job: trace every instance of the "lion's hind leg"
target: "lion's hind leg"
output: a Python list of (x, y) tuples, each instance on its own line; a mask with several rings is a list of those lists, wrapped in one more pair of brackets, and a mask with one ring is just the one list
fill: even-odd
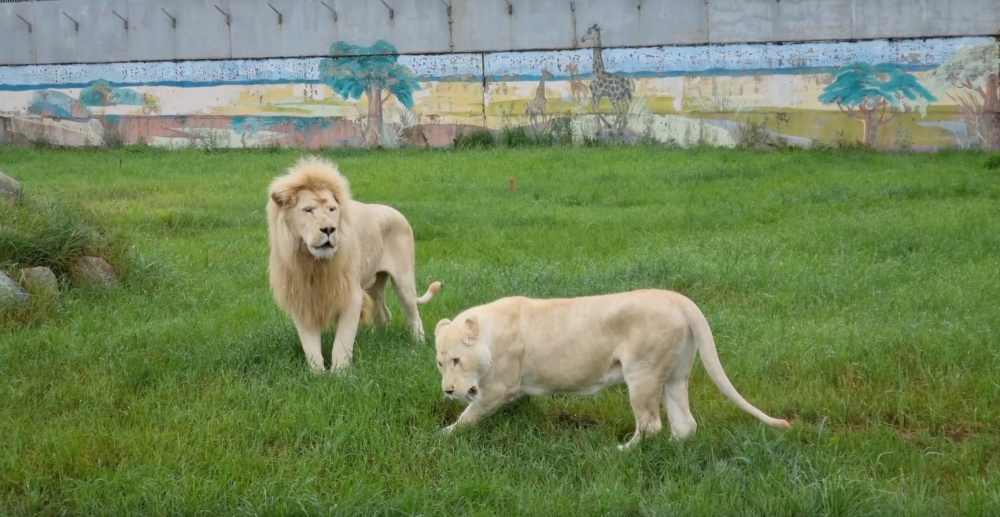
[[(387, 273), (381, 272), (376, 275), (376, 279), (374, 283), (366, 292), (371, 299), (373, 316), (374, 321), (383, 325), (388, 324), (391, 319), (391, 313), (387, 307), (385, 294), (386, 286), (390, 276)], [(364, 318), (361, 319), (367, 323), (371, 321)], [(363, 310), (363, 316), (365, 311)]]
[(415, 280), (412, 274), (405, 275), (392, 275), (392, 281), (393, 289), (399, 298), (404, 312), (411, 329), (414, 338), (420, 341), (424, 341), (424, 329), (417, 305), (418, 303)]
[(627, 442), (618, 446), (619, 450), (628, 450), (635, 446), (644, 438), (658, 434), (662, 428), (662, 422), (660, 416), (660, 404), (663, 386), (662, 378), (651, 376), (649, 371), (636, 368), (628, 368), (628, 364), (623, 364), (623, 376), (627, 385), (631, 404), (636, 421), (636, 430), (631, 439)]
[(697, 424), (690, 410), (689, 401), (689, 380), (693, 365), (696, 348), (689, 343), (682, 346), (676, 355), (674, 364), (663, 389), (663, 404), (666, 410), (673, 438), (679, 440), (690, 436), (697, 430)]
[(689, 387), (687, 378), (669, 381), (664, 388), (663, 401), (668, 416), (672, 437), (678, 440), (686, 438), (694, 434), (697, 428), (697, 424), (690, 410), (689, 401)]

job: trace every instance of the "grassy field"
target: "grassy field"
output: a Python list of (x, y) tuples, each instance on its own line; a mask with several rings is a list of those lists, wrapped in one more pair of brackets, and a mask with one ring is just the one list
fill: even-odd
[[(611, 389), (595, 397), (541, 397), (503, 409), (481, 425), (446, 438), (440, 432), (463, 408), (442, 398), (431, 345), (410, 342), (398, 303), (391, 295), (392, 326), (359, 332), (354, 366), (343, 376), (309, 374), (292, 322), (275, 308), (268, 289), (264, 206), (268, 181), (296, 159), (297, 151), (170, 152), (141, 148), (92, 151), (0, 148), (0, 169), (22, 181), (28, 203), (45, 198), (76, 202), (130, 243), (134, 270), (116, 291), (71, 290), (41, 318), (5, 319), (0, 333), (0, 515), (234, 515), (995, 515), (1000, 505), (1000, 231), (1000, 170), (983, 168), (983, 153), (892, 155), (853, 151), (756, 153), (718, 149), (588, 148), (334, 153), (359, 200), (392, 204), (409, 217), (417, 235), (417, 283), (443, 280), (444, 291), (421, 311), (428, 334), (439, 319), (505, 295), (568, 296), (656, 287), (678, 290), (700, 303), (714, 329), (723, 366), (744, 396), (767, 413), (794, 421), (789, 432), (770, 429), (725, 400), (696, 362), (690, 397), (699, 432), (680, 444), (661, 434), (628, 454), (615, 449), (634, 429), (625, 389)], [(507, 190), (512, 175), (520, 190)], [(327, 358), (332, 333), (324, 334)]]

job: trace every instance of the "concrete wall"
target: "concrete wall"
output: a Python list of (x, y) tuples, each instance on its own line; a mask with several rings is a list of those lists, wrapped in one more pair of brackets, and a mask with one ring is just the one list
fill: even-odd
[(589, 26), (599, 22), (605, 30), (604, 47), (631, 47), (717, 43), (781, 42), (995, 35), (1000, 32), (1000, 6), (993, 0), (348, 0), (59, 0), (0, 3), (0, 65), (324, 56), (333, 40), (367, 44), (380, 38), (394, 43), (401, 54), (419, 54), (580, 48), (580, 38)]

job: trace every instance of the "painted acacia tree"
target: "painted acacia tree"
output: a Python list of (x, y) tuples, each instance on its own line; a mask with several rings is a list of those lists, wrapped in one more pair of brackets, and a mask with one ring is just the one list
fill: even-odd
[(961, 49), (946, 60), (928, 75), (929, 83), (935, 87), (944, 90), (959, 89), (948, 96), (959, 105), (961, 111), (969, 120), (969, 133), (979, 140), (980, 144), (990, 149), (1000, 149), (1000, 43), (991, 41), (978, 45)]
[(935, 101), (933, 94), (920, 84), (915, 76), (905, 72), (895, 65), (891, 64), (872, 65), (865, 63), (855, 63), (840, 71), (832, 83), (825, 88), (817, 100), (825, 104), (836, 104), (841, 111), (851, 118), (861, 120), (863, 124), (863, 142), (869, 146), (876, 146), (878, 129), (911, 108), (918, 109), (924, 114), (927, 102)]
[(369, 47), (354, 45), (343, 42), (334, 43), (329, 50), (330, 57), (322, 59), (320, 65), (320, 75), (325, 84), (329, 85), (337, 94), (346, 99), (359, 99), (366, 95), (368, 104), (367, 121), (364, 133), (365, 145), (374, 146), (380, 144), (383, 125), (383, 105), (393, 96), (406, 108), (413, 108), (413, 91), (421, 89), (419, 84), (408, 69), (398, 63), (398, 52), (394, 46), (383, 40), (378, 40)]

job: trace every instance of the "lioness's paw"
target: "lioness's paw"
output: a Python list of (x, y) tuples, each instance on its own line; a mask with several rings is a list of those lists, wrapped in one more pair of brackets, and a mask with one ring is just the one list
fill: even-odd
[(456, 425), (457, 424), (452, 424), (442, 429), (442, 434), (447, 435), (445, 436), (450, 435), (454, 432)]

